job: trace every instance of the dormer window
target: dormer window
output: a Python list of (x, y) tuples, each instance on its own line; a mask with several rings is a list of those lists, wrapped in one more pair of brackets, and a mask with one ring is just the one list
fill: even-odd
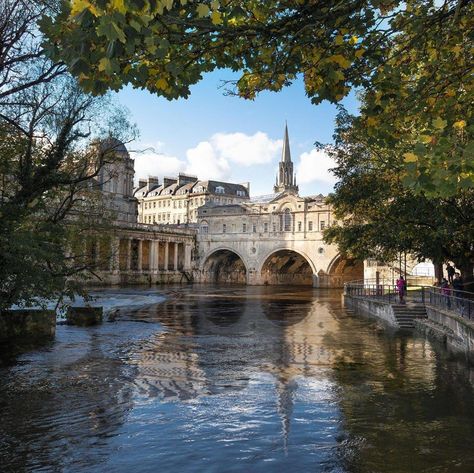
[(215, 192), (218, 194), (224, 194), (225, 190), (223, 186), (218, 186), (215, 188)]
[(236, 193), (237, 196), (241, 196), (244, 197), (245, 195), (245, 191), (241, 190), (237, 190)]

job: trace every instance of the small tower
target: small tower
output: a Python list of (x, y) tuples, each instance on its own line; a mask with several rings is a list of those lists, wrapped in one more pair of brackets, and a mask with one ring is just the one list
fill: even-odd
[(283, 143), (282, 156), (279, 165), (279, 172), (277, 176), (276, 183), (274, 187), (274, 192), (277, 193), (283, 192), (298, 193), (298, 187), (296, 184), (296, 177), (293, 171), (293, 164), (291, 160), (291, 156), (290, 149), (287, 124), (285, 127), (284, 141)]

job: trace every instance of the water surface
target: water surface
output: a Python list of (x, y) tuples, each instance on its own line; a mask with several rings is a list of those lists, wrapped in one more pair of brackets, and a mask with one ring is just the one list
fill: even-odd
[[(112, 322), (89, 328), (58, 326), (56, 340), (44, 347), (32, 350), (12, 358), (3, 353), (0, 369), (0, 472), (337, 472), (474, 472), (474, 371), (428, 341), (405, 334), (389, 333), (372, 321), (349, 314), (341, 306), (340, 292), (309, 289), (196, 286), (163, 291), (172, 296), (167, 302), (123, 309)], [(141, 291), (125, 291), (136, 300)]]

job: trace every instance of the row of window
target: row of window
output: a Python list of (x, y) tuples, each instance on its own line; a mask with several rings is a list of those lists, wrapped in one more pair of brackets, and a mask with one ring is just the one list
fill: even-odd
[[(161, 200), (150, 202), (143, 202), (144, 209), (151, 209), (165, 207), (182, 208), (186, 207), (186, 200), (170, 200)], [(221, 198), (211, 198), (206, 200), (222, 204), (232, 204), (234, 199), (228, 198)], [(206, 202), (205, 198), (189, 200), (190, 207), (204, 205), (205, 201)]]
[[(285, 221), (283, 224), (280, 221), (280, 225), (278, 231), (295, 231), (295, 228), (292, 226), (287, 226)], [(209, 233), (208, 225), (201, 225), (201, 231), (204, 235)], [(242, 233), (247, 233), (250, 228), (246, 223), (242, 223)], [(269, 224), (264, 222), (263, 227), (263, 233), (269, 233)], [(303, 226), (302, 222), (298, 222), (297, 227), (297, 231), (299, 232), (303, 231)], [(251, 233), (257, 233), (257, 225), (252, 223), (251, 228)], [(308, 231), (313, 231), (313, 222), (308, 220)], [(227, 233), (228, 228), (227, 224), (222, 224), (222, 233)], [(320, 231), (324, 230), (326, 226), (324, 221), (320, 221)], [(272, 231), (277, 233), (277, 224), (273, 222), (272, 227)], [(235, 231), (235, 226), (233, 226), (233, 231)]]

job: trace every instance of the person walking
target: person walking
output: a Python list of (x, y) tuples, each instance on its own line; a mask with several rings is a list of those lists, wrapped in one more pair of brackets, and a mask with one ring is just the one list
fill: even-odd
[(444, 278), (442, 279), (441, 288), (441, 293), (444, 299), (446, 305), (449, 310), (451, 307), (451, 297), (450, 299), (451, 293), (451, 288), (449, 285), (448, 281)]
[(448, 283), (451, 284), (453, 283), (455, 272), (455, 268), (449, 263), (448, 262), (446, 266), (446, 270), (448, 277)]
[(404, 278), (401, 274), (398, 280), (397, 278), (396, 285), (396, 289), (398, 293), (399, 297), (399, 301), (402, 305), (404, 302), (404, 297), (406, 289), (406, 283)]

